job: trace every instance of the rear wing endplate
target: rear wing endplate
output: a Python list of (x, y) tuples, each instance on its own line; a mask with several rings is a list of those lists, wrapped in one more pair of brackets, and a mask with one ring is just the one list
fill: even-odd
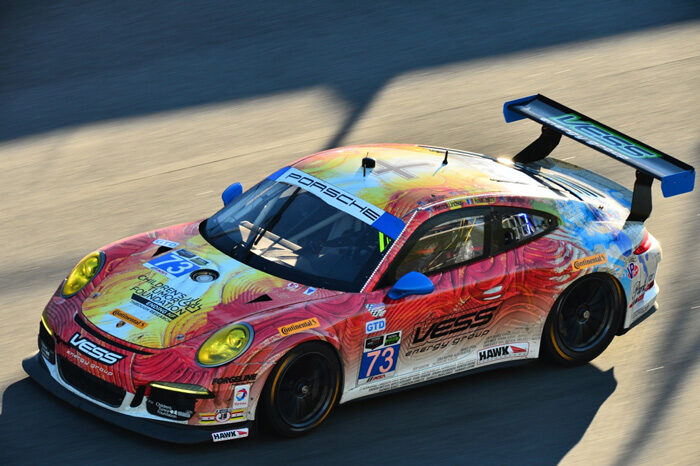
[(637, 169), (629, 218), (630, 221), (645, 221), (651, 211), (651, 185), (654, 178), (660, 180), (664, 198), (692, 191), (694, 187), (695, 171), (693, 167), (658, 150), (544, 96), (538, 94), (504, 103), (503, 111), (506, 122), (529, 118), (542, 124), (542, 132), (539, 138), (525, 148), (513, 158), (514, 162), (527, 163), (543, 159), (549, 155), (558, 144), (562, 134)]

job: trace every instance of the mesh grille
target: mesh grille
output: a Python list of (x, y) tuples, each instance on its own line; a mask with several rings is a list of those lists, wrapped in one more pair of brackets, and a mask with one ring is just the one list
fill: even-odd
[(80, 392), (96, 400), (113, 407), (118, 407), (121, 405), (126, 393), (125, 390), (84, 371), (64, 358), (59, 356), (58, 358), (61, 375), (65, 381), (67, 383)]

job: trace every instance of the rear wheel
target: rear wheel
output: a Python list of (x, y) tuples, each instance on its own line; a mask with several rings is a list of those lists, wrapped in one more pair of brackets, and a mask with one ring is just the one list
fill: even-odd
[(336, 402), (339, 394), (341, 377), (339, 361), (334, 351), (324, 343), (316, 342), (309, 342), (298, 346), (285, 355), (278, 363), (268, 379), (263, 394), (262, 404), (264, 421), (278, 433), (290, 437), (302, 435), (319, 425), (329, 414)]
[(587, 363), (602, 353), (612, 340), (619, 326), (622, 315), (622, 295), (618, 283), (605, 274), (591, 274), (577, 281), (562, 294), (547, 318), (542, 337), (542, 352), (544, 357), (562, 365), (575, 365)]

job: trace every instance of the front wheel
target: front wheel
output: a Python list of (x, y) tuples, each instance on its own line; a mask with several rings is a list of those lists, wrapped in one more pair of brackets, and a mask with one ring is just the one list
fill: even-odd
[(542, 353), (545, 358), (560, 364), (569, 366), (587, 363), (602, 353), (611, 342), (619, 326), (622, 315), (622, 295), (618, 283), (604, 274), (593, 274), (577, 281), (564, 291), (555, 304), (546, 321), (542, 337)]
[(295, 347), (280, 360), (270, 375), (264, 389), (262, 401), (263, 420), (279, 434), (290, 437), (303, 435), (319, 425), (329, 414), (336, 402), (339, 394), (341, 378), (340, 364), (334, 351), (324, 343), (316, 342), (308, 342)]

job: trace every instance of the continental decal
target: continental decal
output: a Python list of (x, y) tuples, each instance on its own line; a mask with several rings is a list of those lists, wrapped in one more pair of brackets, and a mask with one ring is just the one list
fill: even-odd
[(581, 259), (574, 260), (572, 263), (572, 268), (576, 271), (584, 269), (590, 267), (602, 264), (607, 263), (607, 257), (605, 253), (601, 253), (595, 255), (586, 257)]
[(283, 326), (278, 328), (279, 334), (282, 336), (286, 336), (303, 331), (308, 329), (315, 328), (320, 326), (320, 324), (316, 318), (311, 318), (306, 320), (295, 322), (291, 324)]
[(140, 329), (147, 327), (148, 323), (129, 314), (119, 309), (115, 309), (110, 312), (111, 316), (112, 315), (127, 323), (128, 323)]

